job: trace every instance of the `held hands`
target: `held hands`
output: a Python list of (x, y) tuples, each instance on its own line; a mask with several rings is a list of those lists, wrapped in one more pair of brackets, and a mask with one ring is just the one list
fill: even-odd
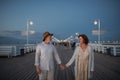
[[(39, 66), (36, 66), (36, 72), (39, 74), (41, 74), (41, 70)], [(60, 69), (63, 70), (67, 69), (67, 68), (64, 64), (60, 64)]]
[(67, 68), (64, 64), (60, 64), (61, 71), (62, 70), (68, 69)]
[(41, 71), (40, 67), (37, 66), (36, 69), (36, 71), (39, 75), (41, 72)]

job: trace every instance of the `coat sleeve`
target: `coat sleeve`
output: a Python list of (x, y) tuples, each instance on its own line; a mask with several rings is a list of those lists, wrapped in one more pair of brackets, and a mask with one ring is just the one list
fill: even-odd
[(77, 46), (74, 52), (72, 57), (66, 65), (68, 68), (75, 60), (78, 52), (78, 48)]
[(91, 66), (91, 67), (90, 71), (94, 71), (94, 52), (92, 47), (90, 47), (91, 57), (91, 62), (90, 60)]

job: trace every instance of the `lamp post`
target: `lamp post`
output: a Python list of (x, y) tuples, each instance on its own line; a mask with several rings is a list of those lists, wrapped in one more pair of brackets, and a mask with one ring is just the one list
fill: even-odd
[(98, 27), (98, 42), (100, 45), (100, 36), (101, 32), (100, 27), (100, 19), (94, 21), (94, 25), (97, 25)]
[(33, 22), (31, 20), (27, 20), (27, 48), (29, 44), (29, 39), (28, 41), (29, 37), (28, 39), (29, 33), (29, 25), (33, 25)]

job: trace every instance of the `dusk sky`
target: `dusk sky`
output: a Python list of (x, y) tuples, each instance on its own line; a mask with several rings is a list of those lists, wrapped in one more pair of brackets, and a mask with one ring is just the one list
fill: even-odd
[(53, 33), (54, 34), (58, 34), (62, 36), (55, 36), (58, 38), (63, 39), (68, 37), (72, 35), (74, 36), (76, 32), (80, 33), (80, 34), (84, 33), (85, 34), (89, 37), (90, 40), (95, 39), (93, 40), (97, 40), (97, 35), (93, 34), (92, 31), (98, 29), (97, 25), (95, 25), (93, 24), (94, 20), (100, 19), (101, 23), (101, 31), (105, 32), (101, 35), (101, 40), (106, 40), (104, 41), (111, 40), (120, 40), (120, 0), (0, 0), (0, 31), (8, 30), (9, 31), (25, 31), (26, 29), (27, 24), (27, 20), (32, 20), (34, 24), (31, 26), (29, 26), (30, 31), (31, 30), (36, 30), (34, 31), (43, 33), (44, 31), (48, 31)]

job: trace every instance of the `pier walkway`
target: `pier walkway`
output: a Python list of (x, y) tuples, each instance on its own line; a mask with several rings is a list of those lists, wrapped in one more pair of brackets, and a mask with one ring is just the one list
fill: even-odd
[[(32, 53), (28, 53), (30, 54), (25, 54), (24, 56), (20, 56), (9, 58), (5, 57), (7, 58), (0, 58), (0, 80), (38, 80), (38, 77), (35, 71), (34, 60), (34, 55), (36, 54)], [(95, 71), (94, 80), (120, 80), (120, 57), (116, 57), (102, 54), (98, 53), (95, 53)], [(55, 80), (74, 80), (74, 64), (73, 64), (67, 69), (63, 71), (62, 69), (61, 71), (59, 67), (56, 63), (55, 66)], [(61, 59), (64, 64), (67, 63), (73, 54), (73, 50), (70, 49), (62, 46), (58, 46), (56, 47), (59, 53), (59, 55)]]

